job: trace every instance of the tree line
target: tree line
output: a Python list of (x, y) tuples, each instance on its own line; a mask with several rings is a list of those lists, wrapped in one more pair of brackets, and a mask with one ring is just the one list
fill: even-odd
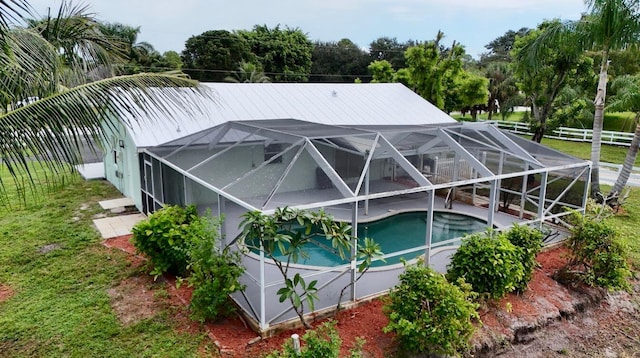
[[(534, 29), (523, 28), (509, 31), (490, 42), (478, 60), (473, 59), (457, 41), (448, 41), (440, 30), (431, 40), (402, 42), (390, 37), (379, 37), (364, 50), (347, 38), (334, 42), (312, 42), (301, 29), (277, 26), (256, 25), (250, 30), (213, 30), (188, 38), (181, 53), (170, 51), (161, 54), (150, 44), (138, 41), (139, 28), (121, 24), (100, 22), (85, 7), (63, 3), (58, 11), (39, 19), (32, 19), (28, 0), (0, 2), (0, 41), (5, 50), (0, 59), (2, 66), (0, 124), (6, 132), (15, 132), (15, 128), (28, 122), (24, 110), (16, 111), (27, 98), (43, 98), (72, 89), (93, 83), (95, 88), (109, 88), (121, 80), (131, 81), (130, 86), (145, 86), (144, 79), (174, 87), (178, 77), (166, 78), (167, 74), (185, 74), (198, 81), (273, 82), (400, 82), (446, 112), (459, 111), (474, 117), (479, 110), (488, 112), (490, 118), (495, 115), (508, 116), (517, 105), (531, 108), (527, 115), (534, 128), (533, 140), (541, 141), (546, 131), (562, 125), (594, 128), (592, 195), (600, 193), (598, 170), (600, 139), (605, 109), (640, 113), (640, 69), (638, 44), (640, 37), (640, 0), (585, 0), (586, 11), (579, 21), (552, 20), (543, 22)], [(19, 158), (23, 149), (7, 145), (2, 156)], [(623, 175), (608, 197), (615, 197), (627, 181)], [(632, 144), (625, 166), (633, 164), (638, 148)], [(97, 123), (98, 118), (89, 119), (91, 111), (83, 111), (84, 125)], [(154, 77), (125, 77), (150, 72), (160, 73)], [(42, 152), (41, 146), (33, 142), (33, 152)], [(636, 133), (640, 144), (640, 126), (636, 126)], [(58, 109), (68, 102), (59, 102)], [(606, 93), (611, 96), (607, 106)]]

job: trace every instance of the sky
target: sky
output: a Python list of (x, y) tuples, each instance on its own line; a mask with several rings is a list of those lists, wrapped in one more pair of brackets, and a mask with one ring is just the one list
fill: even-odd
[[(209, 30), (250, 30), (256, 23), (273, 27), (278, 25), (301, 29), (311, 40), (332, 41), (348, 38), (361, 47), (366, 49), (372, 41), (380, 37), (396, 37), (401, 43), (410, 39), (424, 41), (434, 39), (439, 29), (445, 33), (444, 44), (455, 41), (465, 46), (467, 53), (476, 58), (486, 50), (484, 46), (509, 30), (516, 30), (522, 27), (534, 28), (545, 19), (557, 18), (576, 21), (586, 9), (583, 0), (270, 0), (84, 0), (84, 4), (102, 21), (117, 22), (141, 28), (138, 40), (150, 43), (161, 53), (170, 50), (181, 52), (187, 39)], [(31, 0), (30, 3), (39, 15), (46, 15), (48, 7), (54, 12), (59, 8), (60, 0)]]

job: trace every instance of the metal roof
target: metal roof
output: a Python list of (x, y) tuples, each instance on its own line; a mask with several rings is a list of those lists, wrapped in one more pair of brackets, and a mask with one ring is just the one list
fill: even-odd
[(207, 103), (207, 113), (192, 117), (176, 114), (160, 116), (160, 120), (150, 121), (134, 121), (130, 129), (134, 141), (137, 147), (151, 147), (177, 139), (231, 121), (239, 121), (285, 119), (293, 118), (313, 123), (329, 125), (370, 126), (425, 125), (456, 123), (453, 119), (433, 105), (403, 85), (396, 83), (371, 84), (283, 83), (255, 84), (251, 83), (204, 83), (203, 85), (215, 92), (217, 100)]

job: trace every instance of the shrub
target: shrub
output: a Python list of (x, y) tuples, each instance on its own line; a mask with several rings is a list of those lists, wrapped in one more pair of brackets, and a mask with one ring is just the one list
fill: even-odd
[(523, 291), (532, 277), (533, 271), (537, 264), (536, 257), (542, 248), (543, 246), (543, 232), (527, 226), (522, 226), (515, 224), (511, 229), (503, 233), (503, 234), (512, 244), (521, 249), (521, 262), (523, 266), (523, 276), (516, 286), (516, 290)]
[(521, 261), (522, 250), (514, 245), (503, 235), (494, 236), (492, 232), (469, 235), (463, 239), (463, 243), (453, 256), (448, 268), (447, 277), (451, 283), (462, 277), (471, 285), (474, 291), (492, 298), (500, 298), (516, 289), (523, 279), (524, 275), (524, 268)]
[(153, 268), (151, 272), (156, 277), (166, 272), (184, 276), (188, 264), (187, 245), (186, 239), (189, 235), (189, 224), (198, 218), (195, 207), (191, 206), (185, 209), (179, 206), (165, 206), (134, 226), (133, 231), (133, 242), (137, 252), (144, 254), (149, 260)]
[(204, 217), (198, 216), (194, 207), (167, 206), (150, 215), (148, 219), (137, 224), (133, 229), (135, 246), (138, 252), (145, 254), (149, 259), (153, 267), (151, 273), (156, 277), (166, 272), (184, 276), (189, 275), (188, 282), (194, 289), (190, 306), (192, 318), (202, 321), (227, 315), (234, 311), (234, 306), (229, 303), (228, 298), (229, 294), (244, 289), (238, 280), (245, 270), (241, 265), (240, 253), (227, 247), (222, 248), (219, 238), (219, 221), (208, 215)]
[(629, 285), (627, 279), (631, 274), (627, 263), (628, 249), (619, 241), (618, 233), (606, 220), (602, 221), (594, 220), (575, 212), (572, 216), (572, 234), (568, 241), (571, 259), (564, 271), (576, 273), (571, 276), (589, 285), (603, 287), (611, 290), (620, 289), (628, 289)]
[(470, 290), (470, 286), (460, 279), (459, 286), (449, 283), (443, 275), (419, 263), (418, 265), (407, 267), (405, 272), (400, 275), (400, 283), (390, 292), (388, 304), (384, 305), (384, 311), (389, 319), (389, 324), (383, 329), (385, 333), (394, 332), (402, 348), (410, 353), (432, 353), (448, 355), (454, 355), (467, 349), (471, 337), (474, 331), (472, 319), (479, 319), (477, 312), (477, 304), (472, 302), (473, 294)]
[[(335, 358), (339, 357), (340, 349), (342, 342), (335, 327), (336, 321), (329, 321), (324, 323), (314, 330), (308, 330), (302, 338), (300, 355), (296, 353), (293, 347), (292, 341), (288, 340), (283, 346), (281, 351), (276, 351), (269, 354), (266, 358), (314, 358), (318, 357), (329, 358)], [(351, 354), (355, 354), (353, 351)]]
[(188, 278), (189, 285), (194, 287), (190, 305), (192, 318), (202, 322), (208, 319), (216, 319), (220, 317), (227, 316), (235, 311), (235, 306), (228, 301), (228, 295), (245, 288), (238, 280), (244, 272), (241, 262), (240, 252), (231, 250), (228, 246), (220, 249), (219, 230), (219, 220), (207, 215), (194, 221), (190, 225), (190, 235), (187, 252), (189, 261), (188, 268), (190, 274)]

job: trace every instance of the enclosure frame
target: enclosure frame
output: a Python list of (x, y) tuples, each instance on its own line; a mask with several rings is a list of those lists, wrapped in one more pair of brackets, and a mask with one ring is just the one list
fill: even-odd
[[(473, 207), (478, 200), (486, 201), (485, 217), (488, 227), (501, 229), (511, 225), (498, 222), (501, 196), (513, 195), (519, 202), (519, 209), (512, 222), (534, 225), (541, 228), (545, 225), (565, 225), (567, 212), (558, 210), (562, 205), (584, 213), (588, 192), (591, 164), (500, 130), (489, 123), (473, 123), (415, 126), (344, 126), (324, 125), (291, 119), (275, 119), (225, 123), (221, 125), (141, 152), (141, 188), (145, 212), (150, 213), (165, 204), (187, 204), (195, 189), (209, 191), (211, 198), (212, 214), (226, 216), (221, 231), (227, 243), (232, 243), (239, 232), (233, 225), (239, 223), (238, 214), (252, 210), (271, 215), (277, 208), (270, 204), (281, 195), (280, 191), (300, 165), (315, 164), (316, 178), (326, 177), (335, 196), (321, 201), (291, 203), (287, 206), (297, 209), (325, 209), (329, 212), (342, 208), (338, 220), (350, 222), (355, 234), (359, 225), (368, 220), (372, 202), (414, 195), (425, 195), (424, 210), (427, 214), (425, 245), (412, 249), (423, 251), (426, 264), (442, 269), (441, 257), (449, 258), (456, 247), (432, 243), (433, 214), (442, 197), (437, 193), (446, 193), (444, 200), (445, 210), (452, 210), (451, 205), (460, 201), (459, 196), (470, 190)], [(263, 254), (252, 256), (248, 254), (242, 259), (248, 270), (243, 279), (253, 287), (245, 293), (234, 295), (236, 302), (254, 322), (261, 332), (294, 318), (290, 308), (279, 306), (274, 292), (284, 284), (280, 277), (272, 278), (273, 272)], [(386, 284), (378, 286), (366, 281), (355, 284), (358, 262), (354, 260), (348, 264), (335, 267), (296, 267), (306, 280), (320, 279), (319, 291), (327, 297), (317, 304), (317, 312), (330, 309), (331, 290), (338, 284), (352, 284), (345, 305), (385, 292), (395, 284), (404, 267), (371, 270)], [(204, 169), (234, 158), (234, 153), (259, 157), (253, 150), (262, 145), (264, 159), (263, 163), (254, 163), (237, 177), (223, 181)], [(348, 158), (362, 158), (362, 171), (345, 181), (334, 157), (333, 163), (327, 154), (332, 150)], [(385, 163), (389, 163), (394, 186), (397, 172), (411, 185), (378, 191), (372, 190), (372, 184), (385, 181), (387, 177), (373, 177), (372, 169), (387, 173)], [(249, 197), (241, 197), (244, 182), (252, 183), (265, 173), (273, 174), (268, 190)], [(578, 203), (563, 201), (569, 191), (577, 188), (578, 182), (585, 186)], [(568, 184), (556, 197), (548, 198), (549, 186), (559, 182)], [(204, 157), (187, 165), (178, 160), (183, 153), (188, 160), (189, 149)], [(280, 144), (279, 150), (267, 151), (271, 144)], [(386, 258), (406, 253), (388, 252)], [(505, 187), (510, 180), (516, 184), (514, 188)], [(162, 197), (158, 197), (158, 188), (162, 188)], [(281, 310), (275, 313), (273, 306), (278, 306)], [(527, 204), (536, 210), (525, 210)], [(478, 193), (489, 190), (487, 196)]]

